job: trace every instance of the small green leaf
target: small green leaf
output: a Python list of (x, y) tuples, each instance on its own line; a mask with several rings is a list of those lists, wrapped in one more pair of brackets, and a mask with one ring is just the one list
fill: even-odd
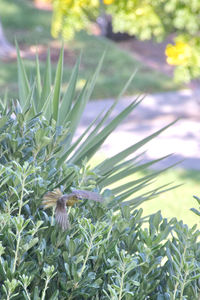
[(197, 215), (200, 216), (200, 211), (196, 210), (198, 209), (193, 208), (189, 209)]

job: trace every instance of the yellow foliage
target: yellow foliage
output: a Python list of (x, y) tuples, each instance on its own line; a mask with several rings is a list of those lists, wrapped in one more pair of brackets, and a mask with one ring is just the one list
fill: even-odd
[(166, 48), (165, 53), (167, 57), (167, 63), (173, 65), (182, 65), (184, 66), (188, 64), (192, 55), (192, 50), (190, 46), (186, 43), (179, 41), (174, 45), (168, 44)]
[(103, 0), (103, 2), (105, 5), (109, 5), (113, 3), (115, 0)]
[(71, 40), (74, 36), (75, 32), (88, 27), (89, 21), (86, 15), (86, 12), (90, 13), (91, 16), (94, 11), (99, 9), (99, 0), (75, 0), (77, 1), (71, 0), (53, 0), (54, 7), (53, 20), (52, 24), (51, 33), (54, 38), (58, 37), (59, 33), (61, 33), (63, 37), (67, 40)]

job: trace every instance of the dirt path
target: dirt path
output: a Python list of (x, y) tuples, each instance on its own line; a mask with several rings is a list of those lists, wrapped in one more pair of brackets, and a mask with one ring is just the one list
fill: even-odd
[[(173, 45), (173, 36), (169, 36), (164, 42), (160, 43), (153, 42), (152, 40), (148, 41), (140, 41), (136, 39), (132, 39), (125, 41), (117, 42), (118, 45), (124, 50), (126, 50), (131, 54), (137, 59), (148, 66), (149, 67), (160, 72), (162, 72), (170, 77), (172, 77), (173, 76), (174, 68), (172, 65), (168, 65), (166, 61), (165, 50), (167, 44), (172, 43)], [(200, 87), (200, 80), (196, 79), (198, 80), (192, 80), (189, 84), (185, 85), (186, 88), (195, 89), (199, 89)]]
[(164, 42), (160, 43), (156, 43), (152, 41), (140, 41), (136, 39), (131, 39), (126, 41), (118, 42), (118, 44), (121, 48), (126, 50), (132, 54), (133, 54), (135, 58), (142, 62), (151, 68), (159, 71), (164, 73), (169, 76), (173, 76), (173, 66), (168, 65), (166, 62), (165, 49), (167, 44), (172, 43), (172, 38), (167, 38)]

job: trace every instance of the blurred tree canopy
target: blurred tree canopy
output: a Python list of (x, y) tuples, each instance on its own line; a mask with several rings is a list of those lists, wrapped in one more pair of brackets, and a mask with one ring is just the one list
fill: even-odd
[(173, 34), (175, 35), (174, 45), (168, 45), (166, 49), (167, 62), (176, 66), (175, 73), (175, 77), (181, 81), (190, 81), (191, 78), (196, 78), (200, 76), (200, 10), (200, 0), (147, 0), (82, 0), (52, 0), (53, 4), (53, 11), (52, 34), (56, 38), (60, 33), (65, 39), (69, 40), (74, 37), (75, 32), (83, 29), (88, 30), (93, 22), (99, 17), (107, 15), (111, 16), (113, 31), (116, 32), (127, 33), (136, 37), (141, 40), (154, 39), (160, 43), (166, 36)]

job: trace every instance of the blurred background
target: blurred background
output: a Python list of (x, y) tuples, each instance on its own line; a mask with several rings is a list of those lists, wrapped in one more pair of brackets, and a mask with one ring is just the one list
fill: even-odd
[(160, 176), (160, 183), (172, 182), (184, 185), (161, 196), (155, 201), (143, 205), (147, 214), (161, 209), (164, 216), (182, 219), (189, 224), (197, 223), (198, 219), (189, 209), (196, 206), (193, 195), (200, 195), (199, 183), (200, 179), (200, 125), (199, 121), (200, 111), (200, 91), (199, 87), (200, 63), (199, 19), (200, 7), (199, 1), (179, 1), (171, 0), (165, 5), (159, 0), (150, 5), (148, 1), (139, 1), (130, 0), (126, 1), (118, 0), (91, 1), (39, 0), (0, 0), (0, 97), (17, 98), (17, 67), (15, 45), (15, 40), (17, 40), (30, 79), (35, 68), (35, 55), (38, 54), (43, 69), (48, 49), (51, 49), (51, 58), (53, 65), (57, 62), (62, 41), (64, 39), (64, 89), (67, 85), (70, 74), (78, 56), (82, 53), (80, 76), (77, 88), (77, 93), (92, 74), (103, 52), (106, 51), (104, 63), (89, 105), (80, 126), (80, 132), (95, 116), (102, 109), (112, 104), (113, 99), (117, 97), (133, 72), (137, 71), (134, 79), (114, 112), (115, 115), (132, 100), (137, 94), (145, 94), (146, 97), (134, 113), (112, 136), (106, 143), (97, 159), (115, 153), (120, 150), (161, 128), (177, 118), (181, 119), (154, 141), (149, 144), (145, 158), (150, 159), (173, 153), (175, 154), (166, 161), (166, 166), (181, 160), (179, 165)]

